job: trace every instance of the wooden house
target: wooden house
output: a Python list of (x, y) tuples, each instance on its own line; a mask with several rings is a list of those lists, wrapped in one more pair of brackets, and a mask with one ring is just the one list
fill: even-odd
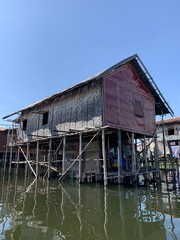
[[(30, 168), (36, 177), (42, 173), (50, 177), (52, 172), (56, 172), (61, 180), (69, 173), (80, 181), (97, 181), (104, 180), (104, 184), (113, 179), (120, 182), (127, 176), (136, 176), (143, 170), (146, 174), (150, 171), (147, 166), (145, 153), (144, 155), (145, 163), (143, 167), (138, 157), (136, 146), (138, 139), (145, 139), (154, 135), (156, 127), (155, 116), (163, 114), (173, 114), (173, 112), (145, 67), (138, 55), (133, 55), (95, 76), (68, 89), (58, 93), (9, 115), (4, 117), (4, 119), (14, 116), (14, 122), (19, 125), (16, 140), (12, 147), (17, 146), (23, 154), (27, 164)], [(48, 170), (44, 172), (44, 167)], [(154, 167), (153, 171), (158, 170)]]

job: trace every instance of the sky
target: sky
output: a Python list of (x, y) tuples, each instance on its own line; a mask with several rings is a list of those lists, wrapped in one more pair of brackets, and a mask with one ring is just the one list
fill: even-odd
[[(180, 116), (180, 97), (179, 68), (180, 62), (179, 58), (180, 54), (180, 16), (179, 12), (180, 6), (180, 0), (167, 1), (163, 0), (135, 0), (50, 0), (0, 0), (0, 112), (0, 128), (10, 124), (9, 122), (2, 120), (2, 117), (21, 109), (29, 105), (70, 87), (108, 68), (126, 58), (137, 53), (153, 78), (158, 87), (174, 112), (175, 116)], [(168, 114), (166, 118), (172, 117)]]

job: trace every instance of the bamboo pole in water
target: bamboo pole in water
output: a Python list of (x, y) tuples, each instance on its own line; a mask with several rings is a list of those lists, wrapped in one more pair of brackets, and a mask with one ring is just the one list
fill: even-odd
[(51, 156), (52, 144), (52, 140), (50, 137), (49, 144), (49, 149), (48, 162), (48, 179), (50, 179), (51, 167), (50, 169), (51, 163)]
[(36, 176), (38, 179), (39, 171), (39, 141), (37, 141), (36, 150)]
[(106, 157), (105, 142), (105, 131), (106, 130), (102, 129), (102, 149), (103, 161), (103, 165), (104, 179), (104, 186), (107, 186), (107, 170)]
[[(25, 166), (25, 175), (27, 178), (28, 172), (28, 163), (26, 161)], [(29, 151), (29, 143), (27, 143), (27, 150), (26, 154), (28, 161), (29, 159), (29, 154), (30, 156)]]
[(82, 170), (82, 153), (81, 155), (82, 149), (82, 135), (80, 132), (79, 137), (79, 184), (81, 182), (82, 174), (81, 176), (82, 172), (81, 173)]
[(63, 141), (63, 157), (62, 161), (63, 159), (62, 164), (62, 173), (64, 176), (65, 170), (65, 166), (66, 152), (66, 136), (64, 136)]
[(10, 156), (9, 169), (9, 175), (11, 173), (12, 161), (12, 149), (13, 147), (11, 145), (10, 150)]
[(121, 142), (121, 131), (119, 128), (117, 133), (118, 135), (118, 145), (117, 149), (118, 159), (118, 183), (120, 183), (120, 179), (122, 171), (122, 157)]
[(16, 177), (18, 174), (19, 167), (20, 153), (20, 149), (18, 147), (17, 152), (18, 150), (17, 155), (17, 159), (16, 172)]
[(136, 170), (136, 155), (135, 150), (134, 137), (134, 133), (132, 133), (131, 138), (132, 152), (132, 171), (135, 175), (137, 173)]

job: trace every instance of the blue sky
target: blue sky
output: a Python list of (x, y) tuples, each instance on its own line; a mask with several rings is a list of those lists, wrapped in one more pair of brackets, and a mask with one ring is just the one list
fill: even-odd
[(0, 0), (0, 83), (1, 89), (0, 94), (0, 124), (10, 124), (1, 119), (4, 116), (69, 87), (94, 75), (102, 71), (125, 58), (137, 53), (154, 79), (163, 95), (174, 111), (176, 116), (180, 116), (180, 110), (179, 105), (180, 101), (179, 76), (178, 72), (180, 51), (180, 13), (179, 15), (180, 4), (179, 0), (166, 1), (162, 0), (155, 1), (137, 0), (75, 0)]

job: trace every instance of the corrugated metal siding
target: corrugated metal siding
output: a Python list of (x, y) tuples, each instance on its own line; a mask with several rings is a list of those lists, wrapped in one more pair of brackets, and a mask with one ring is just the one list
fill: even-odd
[[(155, 100), (151, 93), (150, 93), (133, 68), (129, 63), (113, 72), (104, 78), (104, 99), (105, 103), (104, 116), (104, 125), (109, 125), (109, 126), (142, 134), (152, 135), (155, 130)], [(135, 100), (140, 101), (143, 111), (143, 116), (141, 117), (135, 115), (134, 108), (134, 104)]]
[[(76, 130), (88, 128), (101, 127), (102, 125), (102, 92), (101, 81), (95, 81), (88, 85), (84, 86), (76, 91), (71, 92), (56, 99), (50, 104), (38, 109), (34, 109), (30, 113), (22, 114), (22, 118), (25, 119), (27, 118), (27, 130), (23, 131), (19, 128), (19, 135), (22, 141), (35, 139), (37, 138), (30, 135), (34, 135), (51, 136), (57, 134), (59, 134), (53, 130), (63, 131), (67, 131), (70, 129), (76, 129)], [(48, 111), (49, 115), (48, 124), (42, 125), (43, 114), (32, 113), (36, 110), (44, 111)]]

